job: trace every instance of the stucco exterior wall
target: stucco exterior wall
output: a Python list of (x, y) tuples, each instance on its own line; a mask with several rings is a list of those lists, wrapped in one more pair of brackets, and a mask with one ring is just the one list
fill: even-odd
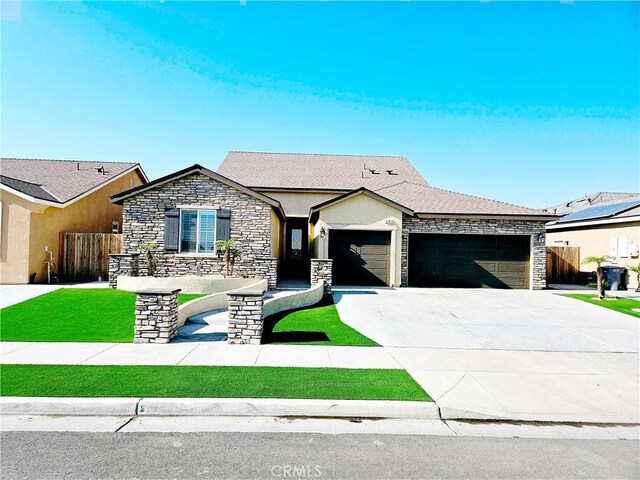
[(546, 269), (545, 222), (536, 220), (488, 219), (440, 218), (421, 218), (404, 214), (403, 219), (402, 242), (402, 286), (408, 286), (408, 241), (410, 233), (434, 233), (455, 234), (526, 235), (531, 238), (530, 265), (530, 277), (529, 284), (531, 289), (540, 289), (546, 287)]
[(89, 195), (78, 200), (63, 208), (44, 205), (26, 200), (3, 190), (0, 194), (3, 203), (2, 220), (2, 233), (0, 241), (0, 282), (7, 284), (15, 284), (28, 283), (31, 274), (36, 273), (35, 282), (46, 282), (45, 245), (53, 254), (54, 261), (59, 265), (61, 261), (59, 247), (60, 232), (111, 232), (112, 220), (122, 221), (122, 207), (110, 203), (110, 196), (143, 183), (143, 179), (134, 171), (115, 180)]
[[(315, 258), (328, 258), (329, 250), (329, 230), (360, 230), (387, 231), (391, 233), (390, 257), (390, 270), (391, 286), (399, 286), (401, 282), (401, 270), (400, 266), (401, 250), (402, 215), (401, 211), (364, 194), (359, 194), (320, 210), (318, 219), (312, 231), (313, 236), (313, 252)], [(320, 230), (324, 227), (327, 233), (324, 239), (320, 238)]]
[(31, 210), (36, 205), (24, 199), (0, 189), (0, 199), (2, 203), (0, 241), (0, 284), (14, 284), (27, 283), (29, 278), (29, 242)]
[[(263, 201), (202, 174), (198, 173), (173, 181), (141, 193), (124, 201), (123, 224), (123, 248), (126, 253), (138, 252), (144, 243), (155, 243), (159, 246), (153, 255), (159, 260), (156, 276), (188, 275), (197, 273), (220, 275), (225, 273), (225, 267), (222, 255), (202, 254), (183, 254), (164, 251), (164, 239), (165, 209), (192, 206), (231, 210), (231, 224), (230, 235), (237, 240), (236, 245), (242, 249), (242, 256), (235, 264), (234, 275), (257, 276), (257, 257), (270, 257), (272, 252), (272, 207)], [(147, 270), (146, 259), (140, 255), (140, 272), (145, 275)]]
[(281, 238), (283, 238), (282, 231), (283, 224), (273, 210), (271, 210), (271, 256), (280, 259), (282, 251), (281, 242)]
[(308, 217), (310, 208), (314, 206), (332, 199), (342, 194), (340, 193), (314, 192), (284, 192), (262, 191), (260, 192), (280, 202), (284, 210), (287, 217), (293, 216), (302, 217)]
[(45, 246), (54, 252), (54, 260), (59, 266), (61, 261), (60, 252), (60, 232), (73, 232), (110, 233), (112, 229), (112, 222), (117, 221), (122, 225), (122, 207), (111, 203), (110, 196), (128, 189), (142, 184), (143, 182), (138, 173), (134, 171), (108, 184), (91, 194), (63, 208), (53, 207), (46, 208), (42, 214), (32, 213), (31, 218), (31, 224), (29, 266), (29, 272), (37, 272), (36, 282), (46, 281)]
[[(627, 245), (640, 245), (640, 222), (629, 222), (625, 223), (604, 225), (561, 231), (547, 230), (547, 246), (561, 246), (580, 247), (580, 270), (584, 272), (591, 272), (595, 269), (594, 265), (582, 265), (582, 261), (585, 257), (611, 255), (617, 257), (608, 264), (623, 266), (623, 267), (637, 265), (640, 261), (639, 256), (631, 257), (627, 251), (626, 256), (622, 256), (624, 253), (621, 238), (626, 238)], [(628, 288), (633, 289), (638, 288), (637, 276), (632, 273), (628, 278)], [(616, 246), (616, 251), (612, 251), (613, 242)]]

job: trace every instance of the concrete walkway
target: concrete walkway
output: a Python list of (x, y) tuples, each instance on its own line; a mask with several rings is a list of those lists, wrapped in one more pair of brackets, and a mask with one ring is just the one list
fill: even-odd
[(315, 367), (399, 369), (403, 368), (386, 349), (378, 347), (301, 346), (295, 345), (230, 345), (224, 342), (195, 342), (160, 344), (97, 343), (11, 342), (0, 342), (0, 364), (56, 364), (79, 365), (203, 365), (295, 367)]

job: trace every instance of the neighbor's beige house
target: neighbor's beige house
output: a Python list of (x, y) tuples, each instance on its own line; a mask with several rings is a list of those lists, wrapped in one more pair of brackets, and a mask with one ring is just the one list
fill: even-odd
[(112, 231), (115, 221), (118, 229), (122, 221), (122, 208), (110, 202), (110, 196), (122, 191), (143, 184), (148, 180), (138, 164), (130, 163), (70, 161), (2, 158), (0, 162), (0, 207), (1, 211), (0, 240), (0, 284), (27, 284), (33, 274), (35, 282), (46, 281), (45, 248), (54, 252), (54, 262), (58, 263), (60, 232), (84, 232), (107, 233)]
[[(547, 246), (564, 247), (580, 247), (580, 270), (585, 273), (592, 272), (596, 267), (592, 264), (581, 264), (585, 258), (591, 256), (599, 257), (606, 255), (610, 257), (607, 265), (626, 267), (640, 264), (640, 195), (631, 193), (599, 192), (594, 194), (558, 205), (549, 209), (563, 215), (560, 219), (547, 225)], [(637, 275), (633, 273), (627, 276), (629, 290), (638, 288)]]

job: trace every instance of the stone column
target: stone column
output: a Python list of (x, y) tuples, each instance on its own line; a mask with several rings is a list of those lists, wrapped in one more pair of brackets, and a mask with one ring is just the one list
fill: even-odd
[(228, 343), (233, 344), (260, 344), (263, 331), (263, 317), (264, 291), (257, 291), (242, 290), (238, 291), (233, 291), (228, 293)]
[(543, 289), (547, 287), (546, 280), (546, 236), (544, 231), (542, 231), (538, 234), (532, 236), (533, 239), (531, 263), (532, 273), (532, 289), (537, 290)]
[(129, 254), (109, 254), (109, 285), (112, 289), (117, 287), (117, 278), (119, 275), (138, 276), (138, 261), (139, 253), (133, 253)]
[(135, 315), (136, 315), (134, 333), (134, 343), (169, 343), (176, 334), (177, 330), (178, 312), (178, 293), (182, 290), (178, 289), (149, 289), (145, 290), (137, 291)]
[(274, 257), (256, 257), (255, 261), (256, 263), (256, 274), (259, 278), (268, 280), (268, 290), (275, 290), (277, 287), (277, 266), (278, 260)]
[(312, 288), (317, 282), (323, 280), (325, 285), (324, 291), (326, 295), (332, 293), (332, 269), (333, 259), (311, 259), (311, 284)]

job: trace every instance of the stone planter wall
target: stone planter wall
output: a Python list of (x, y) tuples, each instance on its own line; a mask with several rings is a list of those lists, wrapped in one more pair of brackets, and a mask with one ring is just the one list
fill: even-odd
[(133, 253), (129, 254), (109, 254), (109, 285), (112, 289), (117, 287), (117, 279), (119, 275), (138, 276), (139, 270), (139, 253)]
[(333, 259), (311, 259), (311, 268), (310, 281), (312, 286), (316, 284), (319, 281), (324, 281), (324, 293), (329, 294), (332, 292), (332, 271)]
[(268, 290), (274, 290), (277, 288), (278, 274), (277, 272), (278, 262), (277, 258), (273, 257), (256, 257), (256, 276), (259, 278), (264, 279), (268, 281)]
[(264, 295), (264, 291), (246, 291), (240, 290), (228, 293), (228, 343), (235, 344), (260, 344), (263, 331), (263, 315)]
[(178, 315), (178, 294), (181, 289), (156, 289), (137, 291), (135, 315), (136, 315), (134, 331), (134, 343), (168, 343), (176, 335)]

